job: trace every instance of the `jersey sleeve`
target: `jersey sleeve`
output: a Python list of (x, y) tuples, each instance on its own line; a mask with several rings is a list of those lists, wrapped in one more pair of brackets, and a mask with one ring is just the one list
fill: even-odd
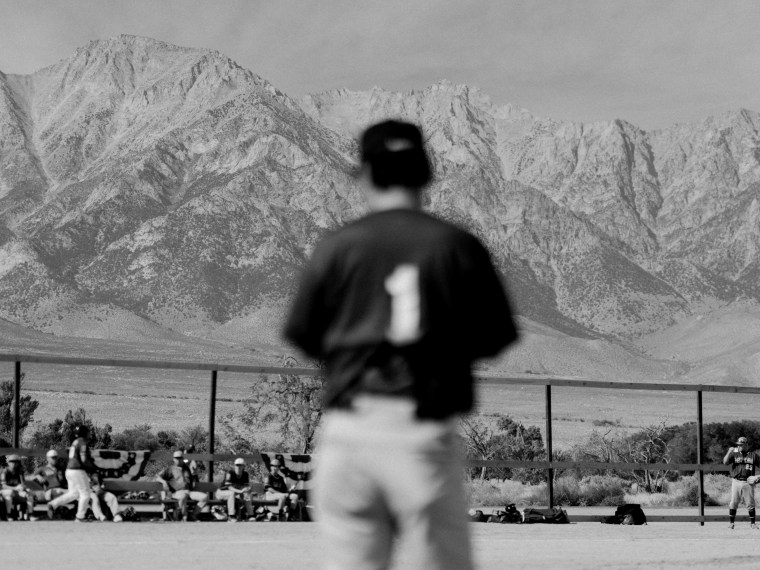
[(323, 340), (329, 321), (328, 305), (325, 292), (326, 288), (326, 264), (323, 251), (318, 246), (301, 275), (297, 292), (291, 306), (290, 312), (284, 328), (284, 336), (310, 356), (318, 358), (323, 357)]
[(463, 301), (462, 316), (463, 326), (467, 333), (465, 348), (470, 358), (475, 359), (495, 355), (517, 339), (518, 335), (513, 314), (503, 284), (494, 267), (488, 252), (476, 239), (475, 244), (471, 247), (468, 261), (465, 266), (465, 276), (463, 290), (461, 294)]

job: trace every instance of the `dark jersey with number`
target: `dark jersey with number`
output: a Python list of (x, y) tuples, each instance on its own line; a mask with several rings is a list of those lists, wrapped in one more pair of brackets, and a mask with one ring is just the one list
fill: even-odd
[[(94, 463), (86, 439), (80, 437), (75, 439), (69, 449), (68, 463), (66, 469), (83, 470), (90, 472), (94, 471)], [(84, 455), (84, 462), (82, 459), (82, 455)]]
[(327, 361), (326, 407), (348, 407), (356, 393), (367, 392), (408, 395), (416, 399), (418, 417), (441, 418), (470, 410), (473, 404), (472, 361), (494, 354), (516, 339), (517, 335), (506, 295), (484, 247), (473, 235), (418, 210), (398, 209), (373, 213), (333, 233), (317, 246), (306, 268), (285, 328), (285, 335), (308, 354)]
[(742, 481), (747, 480), (749, 476), (755, 475), (756, 467), (760, 467), (760, 457), (753, 452), (742, 453), (737, 451), (732, 451), (729, 456), (727, 464), (730, 464), (730, 473), (731, 477)]

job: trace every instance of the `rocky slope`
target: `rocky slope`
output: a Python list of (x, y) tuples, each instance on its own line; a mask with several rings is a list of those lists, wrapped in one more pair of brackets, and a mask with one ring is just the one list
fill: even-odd
[(333, 91), (293, 100), (266, 81), (217, 52), (182, 48), (146, 38), (120, 36), (87, 44), (70, 57), (29, 76), (0, 75), (0, 317), (44, 332), (120, 338), (168, 331), (241, 344), (279, 345), (277, 329), (298, 271), (316, 240), (326, 231), (363, 213), (353, 174), (356, 162), (356, 135), (370, 122), (389, 117), (407, 118), (423, 125), (437, 178), (426, 194), (427, 207), (481, 235), (505, 277), (527, 332), (522, 354), (511, 359), (516, 370), (536, 368), (540, 352), (571, 345), (573, 357), (558, 356), (543, 372), (575, 375), (602, 343), (607, 354), (627, 353), (620, 366), (669, 376), (683, 369), (666, 358), (642, 362), (631, 341), (663, 330), (693, 316), (738, 302), (753, 307), (760, 305), (759, 274), (760, 114), (745, 110), (649, 133), (623, 121), (589, 124), (557, 122), (511, 106), (497, 106), (481, 91), (444, 82), (409, 93)]

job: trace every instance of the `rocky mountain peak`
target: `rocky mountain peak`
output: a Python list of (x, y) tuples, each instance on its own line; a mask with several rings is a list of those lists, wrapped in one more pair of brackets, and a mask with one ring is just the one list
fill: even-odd
[(363, 213), (355, 179), (356, 137), (369, 123), (388, 118), (408, 119), (423, 126), (436, 178), (425, 193), (426, 207), (481, 236), (510, 285), (519, 314), (569, 335), (626, 339), (662, 328), (701, 309), (737, 300), (760, 304), (758, 288), (751, 284), (760, 264), (760, 160), (757, 112), (742, 110), (649, 133), (622, 119), (589, 123), (555, 121), (512, 105), (497, 105), (480, 89), (444, 81), (409, 92), (334, 90), (292, 100), (269, 83), (216, 51), (174, 46), (148, 38), (124, 35), (89, 43), (68, 58), (29, 76), (0, 76), (0, 317), (48, 331), (62, 331), (61, 322), (89, 322), (127, 313), (184, 333), (225, 337), (274, 335), (300, 266), (321, 234)]

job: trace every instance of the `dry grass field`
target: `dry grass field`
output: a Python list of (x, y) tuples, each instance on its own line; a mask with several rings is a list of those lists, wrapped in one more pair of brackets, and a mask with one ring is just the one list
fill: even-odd
[[(84, 407), (97, 424), (110, 423), (117, 432), (137, 424), (149, 424), (156, 430), (179, 429), (208, 423), (210, 372), (75, 366), (23, 364), (26, 379), (22, 389), (41, 402), (35, 416), (37, 425), (64, 416), (68, 410)], [(685, 381), (664, 365), (673, 353), (686, 355), (694, 367), (690, 375), (710, 364), (731, 368), (736, 360), (750, 362), (746, 354), (736, 355), (726, 347), (741, 346), (747, 330), (760, 330), (760, 315), (746, 315), (746, 311), (681, 323), (668, 334), (653, 335), (645, 349), (660, 360), (648, 361), (596, 340), (583, 342), (524, 323), (526, 340), (507, 360), (519, 361), (520, 367), (550, 373), (558, 366), (567, 374), (578, 368), (594, 380), (693, 382), (688, 374)], [(2, 352), (117, 359), (145, 359), (277, 366), (281, 363), (283, 347), (260, 345), (249, 348), (179, 335), (157, 339), (145, 335), (143, 340), (115, 339), (110, 340), (52, 336), (0, 321)], [(665, 392), (556, 388), (552, 390), (553, 440), (555, 449), (567, 448), (585, 439), (593, 429), (632, 431), (665, 421), (669, 426), (696, 420), (696, 395), (692, 392)], [(479, 386), (478, 411), (483, 414), (507, 414), (526, 425), (545, 426), (544, 387), (515, 386), (490, 383)], [(758, 418), (759, 396), (704, 393), (704, 419), (706, 423)], [(219, 373), (217, 393), (217, 418), (241, 410), (241, 401), (258, 377), (249, 374)], [(699, 376), (699, 382), (731, 384), (731, 378), (717, 373), (711, 377)], [(12, 362), (0, 362), (0, 379), (11, 379), (14, 370)], [(549, 367), (547, 359), (561, 357), (560, 361)], [(562, 345), (547, 345), (547, 337)], [(710, 338), (722, 339), (712, 346)], [(731, 323), (743, 325), (737, 330)], [(502, 363), (493, 363), (499, 370)]]
[[(210, 380), (209, 372), (150, 369), (25, 364), (22, 368), (26, 374), (23, 391), (39, 401), (40, 405), (35, 414), (35, 424), (42, 424), (64, 416), (68, 410), (83, 407), (98, 425), (110, 423), (116, 432), (138, 424), (149, 424), (156, 430), (178, 430), (208, 423)], [(554, 387), (552, 393), (553, 441), (556, 449), (567, 448), (587, 438), (593, 430), (635, 431), (644, 426), (663, 422), (674, 425), (696, 420), (696, 397), (694, 393), (562, 388)], [(479, 388), (478, 409), (481, 414), (507, 414), (526, 425), (536, 425), (545, 430), (545, 396), (543, 387), (502, 385), (488, 382)], [(756, 418), (760, 396), (705, 393), (703, 397), (704, 419), (706, 423)], [(239, 412), (252, 383), (257, 381), (258, 375), (220, 372), (218, 376), (216, 418)], [(13, 363), (0, 363), (0, 377), (10, 379), (13, 373)]]
[[(275, 570), (319, 568), (322, 554), (317, 523), (261, 523), (232, 525), (224, 523), (97, 523), (49, 522), (3, 524), (3, 566), (8, 568), (107, 569), (136, 568), (148, 569), (169, 567), (211, 569), (226, 567)], [(471, 528), (477, 569), (488, 570), (521, 567), (544, 569), (583, 570), (597, 568), (616, 570), (650, 569), (679, 570), (685, 568), (695, 570), (728, 567), (735, 569), (756, 569), (760, 550), (760, 532), (750, 530), (748, 525), (739, 525), (735, 531), (728, 530), (725, 523), (655, 523), (636, 527), (579, 523), (567, 525), (512, 525), (472, 524)], [(402, 544), (393, 568), (408, 569)]]

